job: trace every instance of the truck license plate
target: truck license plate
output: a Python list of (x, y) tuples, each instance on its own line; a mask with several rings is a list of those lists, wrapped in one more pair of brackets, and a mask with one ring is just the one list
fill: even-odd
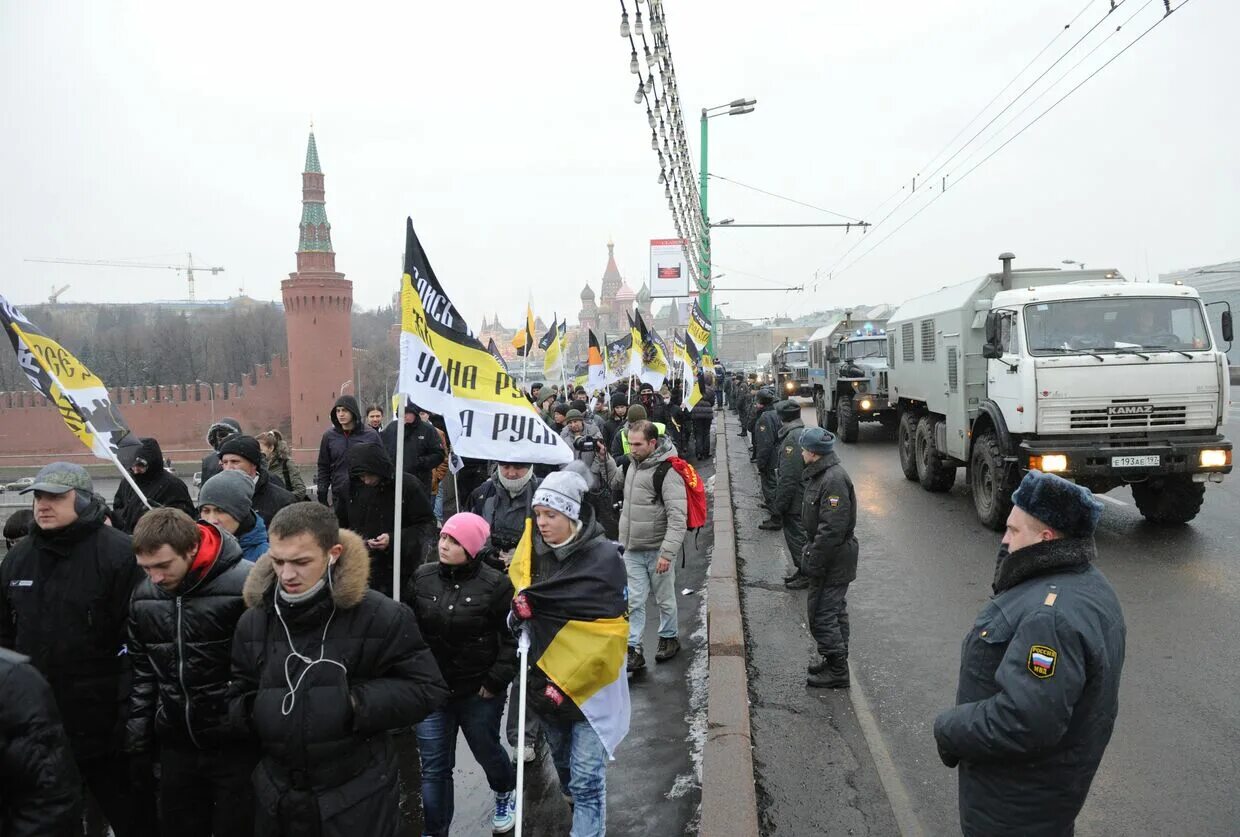
[(1156, 467), (1160, 465), (1160, 455), (1147, 455), (1145, 456), (1116, 456), (1112, 457), (1112, 466), (1117, 468), (1142, 467)]

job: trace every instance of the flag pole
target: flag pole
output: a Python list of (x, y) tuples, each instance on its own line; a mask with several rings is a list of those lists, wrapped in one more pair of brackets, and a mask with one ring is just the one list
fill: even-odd
[(517, 769), (515, 795), (516, 799), (515, 818), (515, 837), (522, 837), (524, 804), (523, 798), (524, 784), (524, 754), (527, 705), (527, 678), (529, 641), (528, 628), (523, 626), (518, 638), (519, 665), (518, 726), (516, 761)]
[(393, 600), (400, 602), (402, 591), (400, 587), (401, 569), (401, 546), (403, 489), (405, 436), (404, 417), (408, 396), (403, 391), (400, 395), (400, 412), (394, 420), (398, 422), (396, 434), (396, 463), (394, 520), (392, 539), (393, 561)]

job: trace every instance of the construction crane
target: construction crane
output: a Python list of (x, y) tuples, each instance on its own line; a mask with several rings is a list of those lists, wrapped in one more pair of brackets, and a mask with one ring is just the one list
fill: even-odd
[(208, 267), (196, 266), (193, 262), (192, 253), (187, 253), (186, 264), (156, 264), (133, 261), (91, 260), (52, 258), (31, 258), (24, 261), (31, 262), (133, 268), (171, 269), (184, 273), (187, 281), (188, 291), (188, 297), (191, 301), (195, 299), (195, 290), (194, 271), (209, 271), (213, 276), (225, 271), (225, 267)]
[(52, 292), (47, 299), (50, 304), (55, 304), (58, 302), (58, 298), (71, 286), (67, 284), (62, 286), (58, 289), (53, 286)]

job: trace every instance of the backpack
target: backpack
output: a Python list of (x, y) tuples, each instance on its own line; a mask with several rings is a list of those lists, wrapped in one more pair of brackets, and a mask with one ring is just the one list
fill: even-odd
[[(684, 482), (687, 500), (686, 521), (686, 532), (692, 532), (701, 528), (706, 524), (708, 511), (705, 486), (696, 470), (689, 462), (679, 457), (670, 457), (656, 466), (654, 477), (655, 494), (659, 502), (663, 503), (663, 486), (669, 471), (675, 469)], [(630, 463), (625, 463), (623, 470), (626, 474)]]

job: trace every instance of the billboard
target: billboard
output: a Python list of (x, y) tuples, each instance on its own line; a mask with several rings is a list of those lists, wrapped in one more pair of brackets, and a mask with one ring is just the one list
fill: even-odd
[(686, 242), (682, 239), (658, 239), (650, 241), (650, 290), (653, 298), (689, 297), (690, 283), (689, 266), (685, 258), (684, 249)]

